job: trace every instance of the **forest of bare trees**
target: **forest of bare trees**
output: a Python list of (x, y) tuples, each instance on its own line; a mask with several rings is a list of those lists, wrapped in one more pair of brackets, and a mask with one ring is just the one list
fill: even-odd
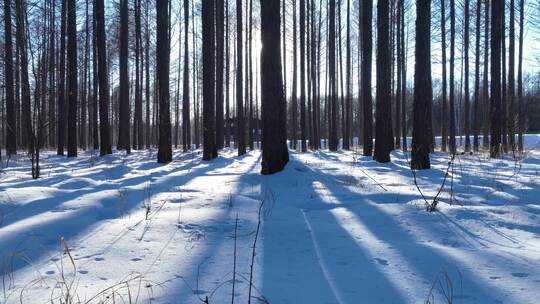
[(534, 55), (526, 53), (528, 41), (535, 41), (538, 5), (521, 0), (466, 0), (416, 1), (328, 0), (285, 0), (281, 1), (217, 0), (150, 1), (146, 0), (4, 0), (3, 4), (0, 111), (2, 119), (0, 147), (8, 156), (20, 153), (28, 154), (34, 164), (33, 177), (39, 177), (39, 155), (41, 150), (56, 150), (58, 155), (76, 156), (82, 150), (98, 151), (101, 156), (113, 153), (113, 148), (126, 151), (157, 148), (157, 162), (167, 163), (172, 160), (172, 149), (181, 146), (184, 152), (202, 147), (205, 160), (215, 159), (223, 148), (236, 149), (239, 155), (261, 147), (263, 151), (262, 173), (275, 173), (288, 161), (287, 150), (356, 149), (380, 162), (389, 162), (394, 149), (411, 150), (411, 169), (430, 168), (429, 154), (438, 149), (452, 153), (489, 150), (491, 157), (523, 151), (523, 133), (539, 130), (538, 77)]

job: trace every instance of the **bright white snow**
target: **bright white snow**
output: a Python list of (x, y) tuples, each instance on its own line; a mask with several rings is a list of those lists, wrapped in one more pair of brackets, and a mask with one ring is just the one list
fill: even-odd
[[(291, 153), (291, 160), (284, 172), (269, 176), (260, 176), (260, 152), (252, 152), (237, 158), (235, 151), (225, 151), (215, 161), (203, 162), (199, 151), (186, 154), (175, 151), (174, 161), (167, 165), (157, 165), (155, 151), (136, 151), (127, 156), (119, 152), (101, 159), (88, 151), (74, 160), (47, 153), (42, 157), (42, 179), (31, 180), (28, 158), (18, 155), (0, 175), (0, 303), (58, 303), (70, 296), (75, 303), (201, 303), (207, 296), (210, 303), (231, 303), (233, 278), (235, 221), (238, 214), (235, 295), (235, 303), (247, 303), (252, 249), (260, 204), (262, 224), (257, 244), (253, 276), (252, 303), (424, 303), (448, 303), (445, 296), (457, 303), (537, 303), (540, 295), (540, 152), (534, 146), (539, 137), (529, 136), (529, 150), (522, 158), (489, 159), (485, 154), (457, 155), (438, 199), (438, 212), (428, 213), (408, 165), (408, 155), (398, 151), (392, 153), (392, 163), (379, 164), (354, 152)], [(432, 170), (416, 171), (418, 186), (430, 203), (441, 187), (450, 158), (447, 153), (432, 153)]]

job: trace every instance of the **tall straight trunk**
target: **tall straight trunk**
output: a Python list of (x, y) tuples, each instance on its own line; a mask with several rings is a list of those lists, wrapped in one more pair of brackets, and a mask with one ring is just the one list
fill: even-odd
[(215, 102), (215, 56), (214, 52), (215, 48), (214, 7), (214, 0), (202, 0), (202, 12), (203, 56), (203, 160), (210, 160), (217, 157), (216, 141)]
[(455, 115), (455, 35), (456, 37), (455, 22), (456, 17), (455, 14), (455, 0), (450, 0), (450, 14), (451, 24), (450, 29), (451, 33), (450, 52), (450, 83), (449, 114), (449, 118), (450, 122), (449, 129), (449, 148), (451, 153), (454, 154), (456, 153), (456, 142), (455, 138), (456, 134)]
[(48, 135), (48, 145), (51, 147), (55, 146), (56, 142), (56, 106), (55, 108), (56, 100), (56, 61), (55, 63), (56, 55), (56, 47), (55, 49), (56, 41), (56, 28), (55, 24), (56, 20), (55, 12), (56, 0), (50, 0), (50, 19), (49, 62), (49, 83), (48, 122), (49, 126), (48, 127), (49, 130)]
[(372, 25), (373, 27), (372, 20), (373, 0), (362, 0), (361, 3), (362, 7), (361, 11), (362, 17), (362, 41), (361, 86), (363, 109), (363, 156), (372, 156), (373, 150), (373, 119), (371, 82), (372, 66)]
[(90, 36), (90, 23), (89, 4), (89, 0), (85, 0), (85, 27), (84, 50), (83, 66), (82, 69), (83, 70), (82, 77), (82, 88), (80, 91), (80, 110), (81, 108), (80, 116), (79, 139), (79, 145), (83, 150), (87, 150), (87, 117), (90, 114), (88, 110), (90, 105), (89, 98), (89, 88), (90, 84), (88, 74), (89, 76), (89, 58)]
[(418, 0), (416, 3), (416, 28), (415, 61), (414, 86), (413, 123), (413, 131), (411, 161), (411, 169), (430, 169), (429, 151), (430, 152), (431, 139), (427, 131), (430, 126), (428, 116), (430, 115), (429, 110), (428, 103), (431, 103), (432, 95), (431, 62), (431, 44), (430, 37), (431, 25), (430, 27), (431, 4), (431, 0)]
[(502, 151), (506, 154), (508, 151), (508, 141), (507, 137), (508, 125), (508, 109), (507, 100), (506, 61), (506, 33), (505, 16), (506, 0), (501, 0), (503, 1), (501, 11), (502, 9), (501, 16), (501, 110), (501, 129)]
[(502, 20), (504, 0), (492, 0), (491, 15), (491, 60), (490, 73), (491, 77), (490, 96), (490, 112), (489, 110), (491, 124), (490, 141), (490, 157), (495, 158), (499, 157), (500, 153), (501, 137), (501, 121), (502, 116), (501, 105), (502, 100), (501, 95), (501, 58), (502, 38), (501, 36), (503, 27)]
[(292, 99), (291, 114), (292, 126), (291, 130), (292, 136), (292, 149), (297, 149), (297, 135), (298, 131), (297, 128), (298, 124), (297, 93), (297, 76), (298, 72), (297, 61), (297, 52), (298, 54), (297, 45), (297, 13), (296, 6), (297, 0), (293, 0), (293, 47), (293, 73), (291, 99)]
[(508, 137), (509, 141), (508, 143), (513, 152), (515, 149), (515, 143), (516, 117), (515, 83), (515, 0), (510, 0), (510, 9), (509, 32), (509, 48), (508, 71), (508, 82), (507, 84), (508, 88), (507, 95), (509, 100), (508, 123)]
[(142, 39), (141, 28), (141, 0), (134, 0), (135, 12), (135, 74), (136, 72), (135, 81), (135, 109), (133, 127), (133, 148), (140, 150), (143, 148), (144, 135), (143, 131), (142, 110), (142, 87), (141, 50)]
[(96, 19), (94, 15), (92, 22), (92, 83), (93, 81), (92, 90), (92, 128), (91, 126), (92, 134), (92, 139), (93, 149), (95, 150), (99, 149), (99, 141), (98, 118), (98, 92), (99, 84), (97, 54), (97, 30)]
[(345, 96), (346, 100), (345, 107), (346, 116), (345, 123), (345, 136), (343, 139), (343, 148), (347, 150), (350, 149), (350, 145), (352, 136), (350, 135), (351, 129), (351, 115), (352, 107), (351, 109), (352, 100), (352, 75), (351, 56), (350, 21), (350, 0), (347, 0), (347, 14), (346, 45), (346, 89)]
[(286, 142), (286, 104), (283, 86), (280, 47), (280, 1), (271, 1), (261, 0), (261, 27), (262, 49), (261, 57), (262, 111), (263, 126), (262, 141), (262, 163), (261, 174), (272, 174), (281, 171), (289, 160), (288, 152)]
[(236, 137), (238, 153), (239, 156), (246, 154), (245, 143), (245, 123), (244, 119), (243, 92), (243, 58), (242, 19), (242, 0), (236, 0), (236, 39), (237, 64), (236, 71), (236, 110), (237, 114), (236, 121)]
[(447, 102), (447, 72), (446, 49), (446, 17), (445, 13), (446, 9), (446, 5), (445, 0), (441, 0), (441, 32), (442, 72), (442, 94), (441, 127), (441, 151), (447, 151), (448, 131), (448, 120), (447, 113), (448, 115)]
[(156, 55), (157, 69), (158, 96), (159, 102), (159, 134), (158, 157), (158, 163), (168, 163), (172, 161), (171, 128), (170, 106), (169, 93), (169, 75), (170, 53), (170, 47), (168, 29), (169, 21), (168, 0), (156, 0), (157, 37)]
[(336, 73), (336, 52), (335, 48), (336, 42), (335, 35), (336, 31), (335, 18), (336, 20), (335, 1), (330, 1), (329, 6), (329, 27), (328, 32), (329, 38), (328, 43), (329, 55), (328, 53), (329, 65), (329, 84), (330, 106), (329, 113), (330, 111), (330, 120), (329, 127), (330, 131), (329, 138), (329, 151), (337, 151), (338, 147), (337, 120), (337, 95), (336, 88), (337, 90)]
[[(178, 148), (180, 124), (179, 104), (180, 98), (180, 82), (181, 70), (180, 65), (182, 53), (180, 50), (178, 53), (177, 61), (178, 59), (177, 71), (176, 84), (175, 105), (175, 118), (174, 137), (174, 141), (175, 149)], [(179, 33), (179, 41), (181, 41), (181, 33)]]
[(128, 35), (129, 31), (128, 26), (129, 21), (128, 18), (128, 0), (120, 0), (120, 22), (119, 61), (119, 76), (120, 80), (119, 91), (119, 118), (118, 141), (117, 148), (120, 150), (126, 150), (127, 153), (130, 153), (130, 133), (129, 129), (130, 119), (129, 85), (128, 66)]
[(306, 57), (306, 82), (307, 87), (306, 96), (307, 109), (306, 113), (307, 135), (307, 145), (309, 149), (313, 149), (313, 134), (312, 121), (311, 117), (312, 117), (313, 100), (311, 95), (312, 89), (311, 91), (313, 81), (311, 73), (311, 50), (312, 36), (311, 29), (312, 25), (310, 15), (311, 0), (306, 0), (306, 30), (305, 28), (306, 36), (306, 40), (305, 44), (306, 48), (305, 58)]
[(230, 108), (230, 60), (229, 36), (229, 0), (225, 0), (225, 147), (230, 147), (231, 135), (231, 119)]
[(402, 20), (401, 11), (401, 6), (405, 4), (403, 4), (404, 0), (398, 0), (396, 12), (396, 42), (395, 40), (396, 48), (396, 84), (395, 107), (396, 111), (395, 116), (395, 145), (396, 149), (401, 149), (401, 101), (402, 94), (401, 92), (402, 86), (401, 84), (403, 80), (401, 71), (402, 65), (402, 53), (403, 51), (401, 45), (401, 18)]
[(319, 110), (319, 100), (318, 91), (319, 85), (317, 69), (317, 60), (316, 56), (317, 46), (320, 40), (316, 35), (315, 14), (315, 0), (312, 0), (311, 3), (310, 15), (311, 21), (311, 45), (310, 49), (311, 65), (310, 69), (312, 82), (311, 88), (312, 102), (311, 125), (312, 123), (312, 138), (311, 147), (316, 150), (319, 149), (320, 141), (319, 131), (318, 128), (319, 124), (319, 120), (317, 119)]
[(282, 10), (282, 34), (281, 38), (282, 46), (283, 74), (283, 85), (284, 89), (283, 91), (286, 104), (287, 104), (287, 49), (286, 47), (287, 33), (286, 14), (287, 2), (286, 0), (282, 0), (281, 8)]
[(405, 42), (405, 9), (404, 0), (402, 2), (400, 7), (401, 13), (401, 48), (402, 52), (401, 65), (401, 95), (401, 127), (402, 131), (401, 132), (403, 137), (402, 140), (402, 150), (407, 152), (407, 105), (407, 82), (406, 78), (407, 68), (407, 52)]
[(470, 103), (469, 80), (469, 25), (470, 19), (469, 4), (469, 0), (464, 0), (464, 27), (465, 25), (464, 34), (464, 84), (464, 113), (465, 149), (464, 147), (465, 152), (469, 152), (471, 144), (470, 141)]
[(376, 96), (376, 118), (375, 139), (374, 160), (382, 163), (390, 161), (390, 153), (393, 148), (393, 135), (391, 115), (391, 89), (390, 85), (391, 77), (391, 61), (389, 39), (389, 0), (380, 0), (377, 4), (377, 55), (376, 73), (377, 77)]
[(306, 143), (307, 137), (306, 112), (306, 55), (305, 57), (306, 52), (305, 29), (306, 29), (305, 14), (305, 0), (300, 0), (300, 20), (299, 24), (300, 38), (300, 114), (301, 148), (301, 152), (307, 152), (307, 147)]
[(473, 120), (473, 149), (475, 152), (479, 151), (479, 139), (480, 117), (480, 104), (479, 106), (480, 100), (480, 42), (481, 38), (480, 33), (480, 24), (481, 16), (482, 0), (477, 0), (476, 19), (476, 24), (475, 57), (475, 74), (474, 97)]
[(525, 116), (523, 112), (524, 110), (523, 92), (522, 69), (523, 58), (524, 28), (524, 4), (525, 0), (519, 0), (520, 13), (519, 26), (520, 26), (519, 33), (519, 39), (518, 62), (518, 77), (517, 81), (518, 107), (518, 148), (519, 152), (523, 152), (523, 135), (525, 128), (525, 124), (524, 120)]
[(103, 0), (94, 0), (94, 17), (96, 20), (96, 36), (98, 69), (99, 87), (99, 101), (100, 145), (100, 156), (111, 154), (112, 152), (110, 133), (109, 110), (109, 95), (108, 66), (106, 46), (106, 42), (104, 16), (104, 4)]
[(344, 83), (343, 63), (342, 48), (342, 42), (341, 19), (341, 6), (342, 0), (338, 0), (337, 21), (337, 37), (338, 35), (337, 42), (338, 48), (339, 72), (338, 71), (339, 77), (339, 93), (338, 95), (340, 103), (341, 115), (340, 121), (341, 123), (341, 133), (342, 139), (344, 142), (345, 138), (346, 121), (345, 116), (345, 101), (344, 94), (345, 96)]
[(78, 94), (77, 71), (77, 40), (76, 33), (77, 35), (76, 20), (76, 0), (68, 0), (67, 5), (67, 62), (68, 66), (67, 75), (68, 114), (67, 121), (68, 134), (67, 153), (67, 157), (77, 157), (77, 98)]
[(489, 145), (490, 120), (489, 118), (489, 85), (488, 81), (489, 61), (489, 32), (490, 24), (489, 20), (490, 12), (490, 0), (485, 0), (484, 17), (485, 15), (484, 22), (484, 62), (483, 80), (482, 91), (482, 98), (484, 111), (483, 120), (483, 147), (488, 149)]
[(253, 15), (253, 0), (249, 0), (249, 12), (247, 17), (249, 17), (249, 23), (247, 31), (247, 41), (246, 62), (247, 60), (246, 72), (248, 75), (246, 78), (246, 96), (248, 103), (248, 141), (249, 149), (252, 150), (254, 149), (253, 143), (254, 141), (254, 116), (253, 93), (253, 76), (254, 78), (253, 69), (252, 39)]
[(188, 39), (189, 17), (189, 0), (183, 0), (184, 10), (184, 57), (183, 80), (183, 95), (182, 118), (183, 122), (182, 135), (183, 148), (184, 152), (188, 151), (191, 147), (191, 137), (190, 114), (190, 99), (189, 76), (189, 48)]
[(19, 52), (20, 62), (19, 62), (21, 90), (21, 136), (22, 134), (21, 144), (28, 149), (29, 152), (33, 150), (33, 135), (32, 126), (30, 89), (28, 68), (27, 45), (26, 14), (26, 6), (24, 0), (15, 0), (16, 8), (16, 22), (17, 26), (16, 35), (16, 41)]
[(13, 79), (13, 52), (12, 41), (11, 20), (12, 16), (11, 11), (11, 0), (4, 0), (4, 42), (5, 40), (4, 49), (4, 67), (5, 71), (4, 75), (5, 95), (6, 113), (5, 111), (7, 125), (6, 126), (6, 136), (5, 140), (6, 146), (6, 151), (7, 155), (15, 155), (17, 150), (16, 115), (16, 111), (14, 99), (14, 93), (13, 88), (14, 84)]
[(221, 150), (224, 146), (224, 106), (223, 108), (224, 100), (224, 24), (224, 0), (215, 0), (216, 6), (215, 15), (216, 22), (215, 33), (216, 41), (215, 45), (216, 55), (216, 85), (215, 89), (216, 105), (215, 113), (216, 119), (215, 118), (216, 130), (216, 148)]
[(149, 149), (151, 145), (151, 129), (150, 106), (150, 67), (150, 58), (149, 53), (150, 43), (149, 20), (149, 1), (146, 1), (145, 10), (145, 61), (145, 101), (146, 105), (145, 132), (145, 138), (146, 148)]

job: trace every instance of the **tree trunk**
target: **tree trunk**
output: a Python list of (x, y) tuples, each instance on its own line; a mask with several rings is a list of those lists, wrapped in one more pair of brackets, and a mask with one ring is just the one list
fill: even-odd
[(159, 101), (159, 134), (158, 157), (158, 163), (168, 163), (172, 161), (171, 128), (170, 106), (169, 93), (169, 77), (170, 47), (168, 29), (169, 21), (168, 0), (156, 0), (157, 38), (156, 54), (157, 68), (158, 97)]
[(11, 0), (4, 0), (4, 35), (5, 39), (4, 50), (4, 65), (5, 71), (4, 75), (5, 83), (6, 123), (6, 152), (8, 156), (16, 154), (17, 147), (16, 118), (16, 110), (14, 102), (13, 79), (13, 50), (12, 43), (11, 20), (12, 17), (11, 12)]
[(210, 160), (217, 157), (216, 141), (215, 102), (215, 56), (214, 52), (215, 48), (214, 14), (214, 0), (202, 0), (203, 44), (203, 128), (203, 160)]
[(508, 71), (508, 88), (507, 95), (509, 100), (508, 131), (509, 145), (513, 152), (516, 149), (515, 144), (516, 116), (515, 84), (515, 0), (510, 0), (509, 40), (509, 48)]
[(56, 65), (55, 61), (56, 55), (56, 50), (55, 46), (56, 42), (55, 34), (56, 30), (55, 24), (56, 20), (55, 12), (56, 0), (50, 0), (50, 38), (49, 45), (50, 43), (49, 52), (49, 88), (48, 119), (49, 128), (48, 137), (48, 145), (51, 147), (55, 146), (56, 142), (56, 106), (55, 108), (56, 100)]
[(502, 22), (502, 17), (504, 1), (502, 0), (492, 0), (491, 15), (491, 66), (490, 73), (491, 77), (490, 108), (491, 134), (490, 141), (490, 157), (495, 158), (499, 157), (500, 153), (501, 135), (501, 100), (501, 55), (502, 39), (501, 35), (503, 27)]
[(224, 27), (224, 0), (216, 0), (216, 26), (215, 31), (216, 42), (215, 46), (216, 54), (216, 76), (215, 74), (216, 84), (215, 91), (216, 103), (215, 114), (216, 118), (215, 122), (216, 126), (216, 148), (221, 150), (224, 146), (224, 110), (223, 106), (224, 100)]
[(390, 161), (390, 153), (393, 148), (393, 141), (391, 113), (391, 89), (390, 85), (391, 77), (391, 61), (389, 39), (389, 0), (380, 0), (377, 4), (377, 62), (376, 67), (377, 71), (376, 106), (376, 121), (375, 140), (374, 159), (382, 163)]
[(372, 73), (372, 10), (373, 0), (362, 0), (361, 4), (362, 8), (361, 12), (362, 16), (362, 41), (361, 86), (363, 109), (363, 156), (372, 156), (373, 150), (373, 121), (371, 77)]
[(464, 116), (465, 146), (464, 148), (465, 152), (469, 152), (471, 144), (470, 141), (470, 104), (469, 81), (469, 25), (470, 19), (469, 4), (469, 0), (464, 0), (464, 27), (465, 25), (464, 34), (464, 95)]
[(120, 27), (119, 56), (119, 75), (120, 81), (119, 94), (119, 118), (118, 141), (117, 148), (120, 150), (125, 150), (129, 155), (130, 151), (130, 133), (129, 129), (130, 119), (129, 84), (128, 71), (128, 35), (129, 31), (128, 26), (128, 0), (120, 0)]
[(489, 53), (489, 30), (490, 26), (489, 19), (490, 0), (485, 0), (484, 17), (485, 15), (484, 24), (484, 68), (483, 75), (482, 96), (484, 112), (483, 119), (483, 147), (488, 149), (489, 143), (489, 132), (490, 128), (489, 109), (489, 85), (488, 81)]
[(189, 0), (184, 0), (184, 58), (183, 81), (183, 95), (182, 118), (183, 122), (182, 135), (183, 148), (184, 152), (185, 152), (191, 149), (191, 139), (190, 116), (190, 100), (189, 77), (189, 49), (188, 38), (189, 16)]
[(293, 73), (291, 99), (292, 99), (291, 114), (292, 126), (291, 130), (292, 136), (291, 135), (292, 141), (291, 148), (297, 150), (297, 128), (298, 124), (297, 93), (297, 76), (298, 72), (297, 61), (297, 13), (296, 9), (297, 5), (297, 0), (293, 0), (293, 47)]
[(518, 71), (518, 78), (517, 82), (518, 90), (518, 148), (519, 152), (523, 152), (523, 135), (525, 128), (525, 121), (524, 123), (525, 116), (523, 112), (524, 111), (523, 98), (522, 64), (523, 62), (524, 25), (524, 0), (519, 0), (520, 12), (520, 18), (519, 22), (520, 26), (519, 38)]
[(329, 47), (328, 45), (329, 73), (329, 84), (330, 106), (329, 113), (330, 111), (329, 138), (329, 151), (337, 151), (338, 147), (337, 118), (337, 95), (336, 88), (337, 90), (336, 73), (336, 52), (335, 48), (336, 42), (335, 35), (336, 31), (335, 18), (336, 20), (335, 9), (335, 1), (330, 1), (329, 6), (329, 24), (328, 33), (329, 37), (328, 41)]
[(236, 50), (237, 54), (236, 81), (236, 110), (237, 114), (236, 123), (236, 137), (238, 152), (239, 156), (246, 154), (245, 143), (245, 128), (244, 113), (242, 87), (243, 89), (243, 74), (242, 76), (243, 69), (242, 26), (242, 0), (236, 0), (237, 20), (237, 26), (236, 30), (237, 42)]
[(68, 0), (67, 5), (67, 62), (68, 66), (67, 75), (68, 110), (67, 126), (68, 130), (67, 157), (77, 157), (77, 100), (78, 94), (77, 71), (77, 39), (76, 16), (76, 0)]
[(111, 140), (110, 135), (109, 108), (109, 95), (108, 64), (107, 58), (104, 13), (104, 4), (103, 0), (94, 0), (94, 17), (96, 20), (96, 31), (97, 55), (98, 67), (99, 89), (99, 101), (100, 145), (100, 155), (103, 156), (108, 154), (112, 154)]
[(473, 120), (473, 149), (475, 152), (479, 151), (479, 139), (480, 117), (479, 113), (480, 109), (480, 104), (479, 106), (480, 98), (480, 38), (480, 27), (482, 0), (477, 0), (476, 19), (476, 29), (475, 62), (475, 78), (474, 97)]
[(428, 130), (429, 126), (428, 116), (430, 115), (429, 110), (428, 103), (431, 103), (432, 95), (431, 62), (431, 44), (430, 37), (431, 25), (430, 27), (431, 4), (430, 0), (418, 0), (416, 4), (416, 33), (415, 56), (414, 91), (413, 120), (413, 131), (411, 161), (411, 169), (430, 169), (430, 161), (429, 156), (431, 141)]
[(450, 83), (449, 114), (450, 123), (449, 130), (449, 148), (451, 153), (454, 154), (456, 153), (456, 142), (455, 137), (456, 137), (455, 114), (455, 18), (455, 0), (450, 0), (450, 14), (451, 24), (450, 33), (451, 37), (450, 48)]
[(262, 163), (261, 174), (272, 174), (281, 171), (289, 160), (288, 152), (286, 142), (286, 105), (283, 87), (280, 47), (280, 1), (271, 1), (261, 0), (261, 26), (262, 48), (261, 56), (262, 112), (263, 125), (262, 142)]
[(305, 0), (300, 0), (300, 20), (299, 24), (300, 38), (300, 111), (301, 145), (301, 151), (306, 153), (307, 149), (306, 141), (307, 139), (306, 111), (306, 74), (305, 70), (306, 64), (305, 56), (306, 52), (305, 31), (306, 26), (305, 17)]
[(21, 89), (22, 95), (21, 102), (21, 134), (22, 132), (21, 144), (27, 148), (29, 152), (33, 151), (32, 139), (33, 135), (32, 129), (31, 108), (30, 88), (28, 68), (27, 45), (27, 32), (25, 19), (26, 17), (26, 6), (23, 0), (15, 0), (16, 8), (16, 17), (17, 27), (16, 36), (17, 46), (19, 50), (20, 64), (19, 62)]

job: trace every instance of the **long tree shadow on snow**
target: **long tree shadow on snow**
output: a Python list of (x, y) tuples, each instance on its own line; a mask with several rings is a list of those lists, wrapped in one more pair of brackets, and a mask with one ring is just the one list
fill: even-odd
[[(149, 176), (145, 175), (125, 178), (118, 182), (99, 185), (95, 187), (82, 190), (72, 190), (62, 196), (36, 200), (20, 206), (16, 211), (16, 216), (7, 216), (4, 224), (0, 229), (0, 233), (6, 234), (0, 240), (0, 259), (5, 267), (0, 270), (4, 273), (13, 272), (45, 257), (53, 258), (60, 250), (60, 236), (68, 240), (79, 237), (83, 232), (104, 220), (118, 218), (123, 214), (127, 214), (140, 207), (148, 195), (145, 186), (149, 180), (155, 181), (160, 178), (166, 178), (154, 186), (161, 189), (151, 193), (157, 193), (168, 190), (174, 190), (174, 187), (188, 183), (192, 179), (216, 169), (216, 165), (209, 163), (202, 163), (198, 157), (193, 162), (189, 162), (177, 167), (176, 161), (166, 165), (156, 165), (151, 168), (166, 168)], [(75, 201), (85, 195), (92, 196), (92, 200), (88, 205), (78, 206), (64, 206), (65, 201)], [(48, 217), (47, 213), (62, 213), (61, 216)], [(220, 164), (230, 164), (233, 160), (226, 158)], [(121, 199), (118, 195), (118, 189), (124, 189)], [(33, 219), (44, 214), (44, 218), (37, 221)], [(41, 182), (47, 184), (46, 177)], [(185, 171), (185, 174), (174, 175)], [(119, 206), (120, 200), (124, 202)]]
[[(352, 191), (341, 183), (335, 182), (347, 176), (334, 175), (322, 172), (322, 170), (309, 168), (308, 172), (314, 175), (314, 180), (324, 181), (324, 187), (336, 200), (338, 204), (329, 204), (326, 209), (316, 200), (324, 200), (324, 197), (317, 197), (312, 209), (307, 202), (303, 207), (311, 213), (317, 213), (316, 217), (322, 218), (321, 222), (327, 223), (321, 231), (321, 236), (331, 231), (342, 240), (344, 235), (351, 234), (346, 232), (332, 210), (339, 208), (345, 209), (352, 221), (356, 221), (378, 240), (387, 244), (398, 253), (406, 264), (415, 266), (409, 271), (421, 277), (426, 288), (426, 295), (433, 280), (441, 270), (447, 270), (454, 283), (461, 282), (463, 291), (455, 291), (455, 296), (461, 300), (474, 302), (478, 300), (489, 302), (495, 302), (502, 301), (503, 295), (485, 278), (479, 278), (474, 272), (473, 265), (462, 267), (463, 262), (450, 255), (418, 241), (395, 220), (392, 215), (383, 211), (384, 206), (378, 204), (394, 201), (395, 193), (381, 191), (381, 193), (364, 195)], [(383, 256), (372, 257), (372, 263), (382, 264), (386, 267), (401, 261), (393, 261)], [(396, 299), (389, 290), (383, 289), (384, 295), (388, 301), (392, 302)], [(370, 164), (370, 170), (373, 166), (396, 168), (397, 164)], [(405, 202), (420, 198), (419, 194), (415, 196), (407, 195), (401, 201), (405, 200)], [(351, 241), (360, 247), (369, 248), (370, 243)], [(375, 289), (359, 287), (364, 291), (363, 299)], [(332, 246), (329, 247), (325, 256), (332, 258)], [(491, 260), (491, 256), (485, 255), (481, 258), (487, 261)], [(355, 297), (343, 302), (354, 303)], [(348, 270), (343, 272), (344, 278), (350, 272)], [(407, 171), (397, 169), (397, 174)], [(309, 190), (317, 193), (318, 189), (313, 188)], [(445, 221), (445, 217), (440, 217), (439, 221)], [(358, 267), (358, 271), (364, 271), (362, 267)], [(462, 276), (454, 270), (458, 268)], [(430, 173), (430, 177), (439, 173)], [(426, 299), (414, 299), (417, 302)], [(473, 239), (476, 234), (469, 234)], [(380, 299), (374, 298), (370, 300), (379, 301)], [(440, 265), (437, 269), (434, 265)], [(370, 282), (374, 279), (369, 277)], [(343, 279), (345, 285), (347, 280)]]

